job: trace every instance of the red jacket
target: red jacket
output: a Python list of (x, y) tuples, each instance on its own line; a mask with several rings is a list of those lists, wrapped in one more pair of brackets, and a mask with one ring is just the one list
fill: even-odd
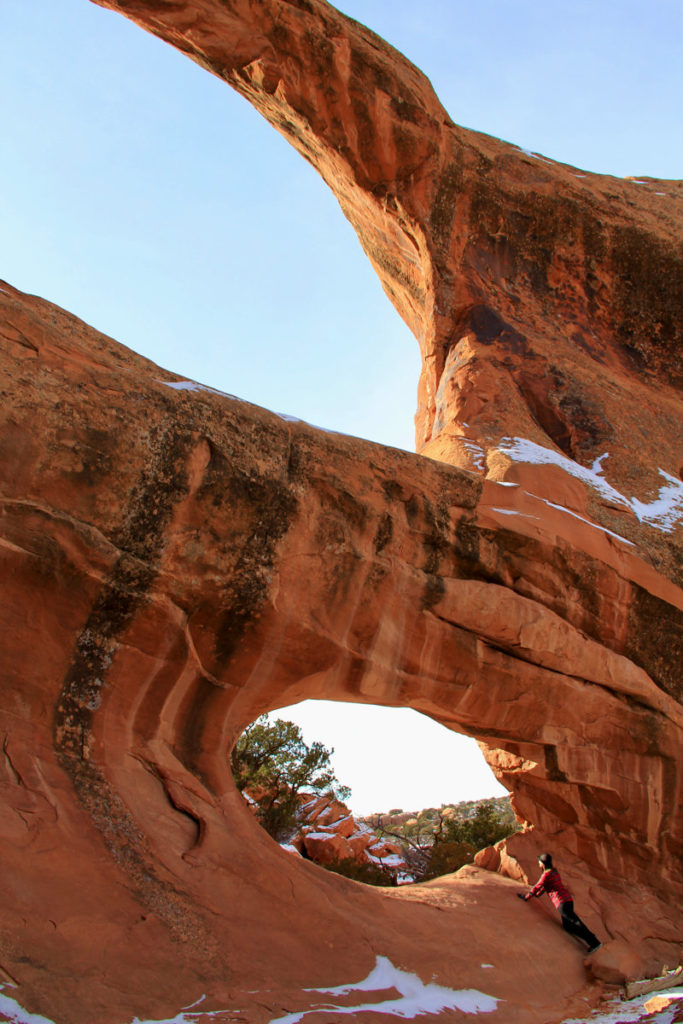
[(573, 902), (573, 898), (570, 892), (563, 884), (559, 872), (553, 868), (543, 872), (539, 880), (525, 896), (527, 900), (533, 897), (540, 897), (543, 893), (547, 893), (556, 908), (567, 902)]

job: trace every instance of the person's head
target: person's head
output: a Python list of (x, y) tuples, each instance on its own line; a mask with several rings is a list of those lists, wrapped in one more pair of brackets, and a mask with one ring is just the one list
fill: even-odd
[(548, 853), (541, 853), (538, 858), (539, 863), (544, 870), (549, 870), (553, 868), (553, 863), (552, 856)]

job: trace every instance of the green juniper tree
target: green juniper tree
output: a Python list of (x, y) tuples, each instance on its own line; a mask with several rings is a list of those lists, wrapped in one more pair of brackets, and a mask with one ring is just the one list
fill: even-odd
[(305, 792), (317, 795), (328, 793), (343, 801), (349, 799), (351, 790), (339, 783), (330, 765), (333, 750), (316, 741), (309, 746), (305, 742), (300, 729), (295, 723), (278, 719), (271, 721), (267, 715), (262, 715), (241, 734), (231, 753), (231, 769), (238, 791), (251, 790), (257, 806), (257, 816), (260, 823), (273, 838), (280, 841), (293, 829), (301, 802), (300, 795)]

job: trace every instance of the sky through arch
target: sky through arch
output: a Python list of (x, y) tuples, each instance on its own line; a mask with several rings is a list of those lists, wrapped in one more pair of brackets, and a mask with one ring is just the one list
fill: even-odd
[(497, 782), (475, 740), (451, 731), (428, 717), (410, 708), (390, 708), (343, 702), (309, 700), (272, 712), (270, 717), (293, 721), (300, 727), (307, 743), (317, 740), (334, 749), (332, 763), (337, 779), (352, 790), (348, 805), (355, 815), (365, 816), (398, 808), (407, 811), (419, 811), (428, 807), (508, 794), (507, 790)]
[[(241, 98), (191, 61), (124, 19), (83, 0), (4, 0), (0, 80), (4, 101), (0, 197), (4, 259), (0, 274), (14, 285), (54, 301), (168, 369), (247, 400), (333, 429), (411, 450), (419, 366), (417, 344), (392, 309), (335, 200), (309, 165)], [(483, 0), (477, 6), (445, 0), (346, 0), (341, 9), (381, 34), (426, 72), (454, 121), (590, 170), (619, 175), (682, 177), (683, 156), (679, 101), (683, 91), (683, 7), (675, 0), (655, 0), (648, 6), (629, 0), (580, 0), (569, 8), (553, 0)]]

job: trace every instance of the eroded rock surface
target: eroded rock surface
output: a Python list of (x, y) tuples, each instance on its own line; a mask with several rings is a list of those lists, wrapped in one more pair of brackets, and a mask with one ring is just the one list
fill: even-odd
[[(376, 967), (378, 981), (393, 977), (387, 964), (451, 990), (472, 989), (505, 1001), (488, 1019), (544, 1024), (579, 1015), (592, 997), (578, 949), (543, 910), (512, 899), (542, 846), (554, 850), (586, 921), (602, 938), (635, 951), (639, 970), (670, 964), (681, 942), (683, 887), (680, 529), (680, 344), (680, 184), (615, 182), (560, 167), (452, 125), (421, 74), (375, 36), (318, 0), (192, 0), (108, 2), (237, 85), (316, 165), (342, 202), (395, 304), (419, 336), (425, 360), (419, 426), (422, 455), (415, 456), (292, 422), (161, 370), (41, 299), (0, 288), (3, 639), (0, 707), (3, 901), (0, 958), (22, 1005), (61, 1024), (171, 1018), (206, 992), (201, 1008), (258, 1024), (310, 1009), (319, 998), (308, 990), (360, 982)], [(476, 869), (423, 886), (381, 892), (361, 887), (286, 855), (260, 831), (232, 785), (227, 756), (242, 728), (261, 713), (311, 696), (415, 708), (477, 739), (529, 829), (507, 841), (492, 872)], [(462, 1018), (452, 1000), (441, 1019)]]

